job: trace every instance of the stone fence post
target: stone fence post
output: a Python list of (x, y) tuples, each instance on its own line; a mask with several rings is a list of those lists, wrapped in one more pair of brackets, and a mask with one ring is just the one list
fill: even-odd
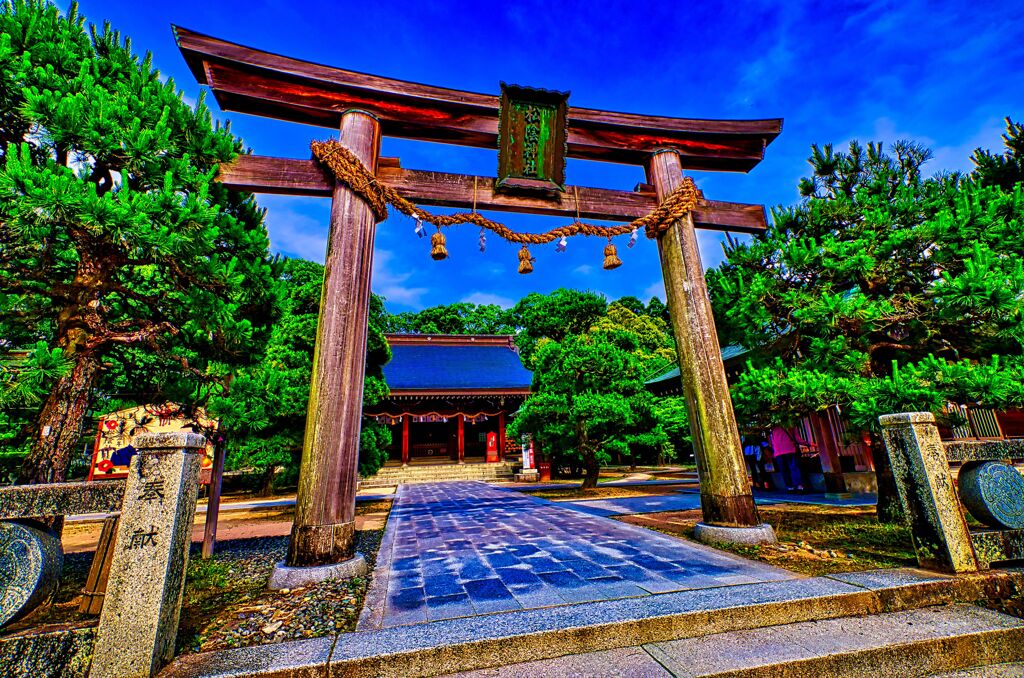
[(915, 412), (880, 416), (879, 422), (903, 509), (910, 526), (919, 562), (922, 566), (954, 573), (973, 572), (979, 569), (968, 527), (961, 509), (949, 466), (949, 461), (939, 434), (934, 415), (927, 412)]
[(182, 432), (145, 434), (135, 437), (132, 444), (140, 452), (131, 461), (108, 584), (99, 624), (90, 678), (148, 678), (156, 673), (173, 657), (196, 505), (201, 457), (207, 442), (202, 435)]

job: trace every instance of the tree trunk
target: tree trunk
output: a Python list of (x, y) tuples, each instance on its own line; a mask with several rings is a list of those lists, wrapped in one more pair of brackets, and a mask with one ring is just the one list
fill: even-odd
[(902, 524), (904, 520), (903, 510), (901, 505), (890, 462), (885, 446), (876, 434), (872, 433), (870, 437), (870, 451), (875, 469), (878, 492), (877, 497), (876, 515), (879, 522), (889, 524)]
[(258, 491), (258, 496), (265, 497), (273, 496), (274, 492), (273, 482), (276, 474), (276, 466), (270, 465), (264, 472), (261, 479), (261, 485)]
[(584, 457), (585, 473), (581, 487), (582, 490), (586, 490), (595, 489), (598, 481), (600, 467), (595, 454), (584, 453)]
[(91, 400), (91, 390), (99, 369), (99, 358), (91, 353), (80, 353), (75, 356), (75, 364), (71, 373), (59, 379), (47, 399), (38, 419), (37, 436), (22, 466), (18, 482), (26, 484), (64, 482), (73, 454), (77, 453), (85, 419)]

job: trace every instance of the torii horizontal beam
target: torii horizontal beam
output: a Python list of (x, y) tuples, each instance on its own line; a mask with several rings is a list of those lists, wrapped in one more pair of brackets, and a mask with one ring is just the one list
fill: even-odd
[[(199, 83), (209, 85), (222, 109), (337, 129), (343, 112), (352, 108), (370, 111), (380, 122), (383, 135), (496, 149), (499, 114), (499, 97), (374, 76), (287, 57), (233, 43), (175, 26), (174, 31), (182, 54)], [(748, 172), (763, 159), (765, 147), (782, 131), (782, 120), (701, 120), (630, 114), (571, 107), (568, 116), (568, 156), (639, 165), (645, 164), (653, 150), (669, 147), (679, 151), (684, 169)]]
[[(585, 219), (629, 222), (654, 210), (658, 204), (654, 189), (642, 183), (634, 192), (571, 186), (555, 199), (493, 192), (495, 178), (406, 169), (401, 168), (397, 158), (379, 158), (377, 177), (397, 190), (403, 197), (417, 204), (470, 209), (475, 205), (480, 210), (508, 211), (575, 218), (577, 214), (576, 196), (579, 196), (579, 217)], [(234, 163), (221, 165), (219, 180), (229, 187), (259, 193), (330, 197), (335, 184), (315, 161), (262, 156), (242, 155)], [(692, 212), (696, 228), (754, 234), (765, 229), (766, 219), (763, 205), (708, 201)]]

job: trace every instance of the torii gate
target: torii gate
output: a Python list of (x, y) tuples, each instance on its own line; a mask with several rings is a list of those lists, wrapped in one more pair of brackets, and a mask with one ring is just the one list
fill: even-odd
[[(781, 132), (782, 120), (721, 121), (659, 117), (563, 107), (568, 125), (561, 128), (568, 157), (643, 165), (649, 181), (631, 192), (570, 186), (543, 193), (506, 192), (494, 178), (404, 169), (396, 158), (379, 158), (381, 135), (488, 148), (499, 147), (499, 97), (393, 80), (288, 58), (174, 27), (178, 44), (197, 81), (210, 87), (222, 109), (340, 130), (340, 140), (376, 177), (416, 204), (542, 214), (615, 221), (631, 220), (649, 213), (683, 182), (683, 169), (748, 172), (762, 160), (766, 146)], [(328, 247), (296, 508), (287, 566), (308, 569), (310, 580), (318, 577), (313, 566), (342, 567), (354, 559), (354, 512), (375, 217), (368, 204), (348, 186), (333, 179), (315, 161), (245, 155), (221, 169), (220, 180), (229, 186), (254, 192), (332, 197)], [(770, 526), (760, 524), (748, 480), (697, 244), (695, 228), (753, 233), (765, 229), (765, 213), (762, 205), (706, 201), (658, 235), (659, 251), (696, 454), (704, 519), (697, 536), (722, 541), (775, 541)]]

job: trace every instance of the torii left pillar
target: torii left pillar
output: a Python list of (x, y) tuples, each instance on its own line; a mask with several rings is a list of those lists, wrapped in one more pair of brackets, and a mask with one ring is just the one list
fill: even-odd
[[(358, 575), (365, 572), (365, 562), (355, 551), (355, 503), (373, 250), (376, 220), (370, 206), (346, 185), (339, 183), (334, 188), (306, 426), (294, 520), (286, 564), (279, 565), (271, 576), (270, 588), (292, 588), (323, 579)], [(375, 173), (381, 140), (380, 124), (372, 114), (352, 109), (342, 115), (339, 141)]]

